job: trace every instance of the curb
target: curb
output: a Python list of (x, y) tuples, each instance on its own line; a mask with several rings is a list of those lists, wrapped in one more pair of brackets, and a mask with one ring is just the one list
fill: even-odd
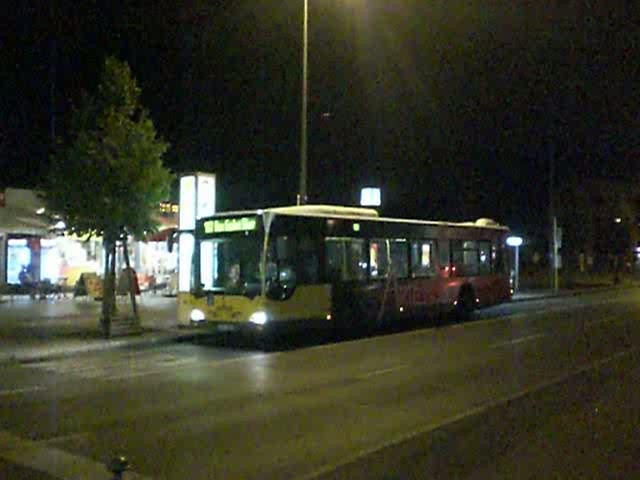
[(571, 297), (584, 295), (592, 293), (598, 293), (616, 290), (627, 290), (639, 288), (640, 286), (636, 285), (630, 285), (628, 286), (617, 286), (595, 287), (570, 291), (566, 291), (555, 293), (549, 293), (527, 298), (512, 298), (509, 303), (517, 303), (521, 302), (542, 300), (556, 298)]
[(164, 333), (160, 332), (137, 336), (114, 338), (106, 340), (97, 340), (92, 343), (76, 345), (70, 347), (57, 349), (53, 348), (52, 351), (43, 352), (21, 353), (6, 355), (0, 354), (0, 365), (11, 363), (29, 364), (70, 357), (75, 355), (101, 351), (122, 349), (135, 346), (146, 347), (189, 341), (201, 336), (205, 336), (206, 332), (185, 331), (180, 333)]

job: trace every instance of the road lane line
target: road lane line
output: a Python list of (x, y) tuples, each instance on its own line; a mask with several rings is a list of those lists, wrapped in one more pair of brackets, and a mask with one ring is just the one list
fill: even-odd
[(540, 334), (536, 334), (518, 338), (506, 341), (495, 343), (490, 345), (489, 348), (493, 349), (508, 346), (538, 339), (539, 338), (547, 336), (547, 334), (541, 333)]
[(411, 365), (407, 364), (383, 369), (381, 369), (365, 373), (356, 377), (359, 379), (366, 379), (377, 376), (382, 375), (400, 370), (408, 368)]
[(342, 459), (315, 469), (308, 473), (296, 476), (296, 480), (313, 480), (375, 453), (410, 440), (414, 438), (437, 430), (449, 424), (454, 423), (470, 416), (481, 414), (506, 403), (515, 401), (528, 395), (537, 392), (566, 381), (575, 376), (604, 366), (614, 361), (640, 351), (638, 346), (627, 350), (623, 350), (603, 359), (590, 363), (556, 376), (548, 380), (542, 381), (530, 387), (496, 399), (487, 401), (477, 406), (439, 421), (424, 425), (406, 433), (371, 447), (361, 449)]
[(19, 394), (32, 392), (36, 391), (40, 391), (45, 389), (45, 387), (41, 386), (34, 386), (32, 387), (26, 387), (7, 390), (0, 390), (0, 396), (18, 395)]

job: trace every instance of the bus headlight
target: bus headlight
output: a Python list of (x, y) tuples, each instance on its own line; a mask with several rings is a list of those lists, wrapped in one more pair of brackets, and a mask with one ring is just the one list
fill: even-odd
[(268, 318), (266, 312), (262, 311), (258, 311), (251, 314), (248, 321), (257, 325), (263, 325), (267, 322)]
[(193, 322), (201, 322), (205, 320), (205, 315), (203, 311), (199, 309), (193, 309), (190, 313), (190, 320)]

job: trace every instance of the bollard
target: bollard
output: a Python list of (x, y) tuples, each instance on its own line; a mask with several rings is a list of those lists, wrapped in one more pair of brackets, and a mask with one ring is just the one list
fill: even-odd
[(110, 461), (108, 465), (108, 469), (113, 475), (113, 480), (122, 480), (124, 472), (128, 469), (128, 459), (124, 456), (116, 456)]

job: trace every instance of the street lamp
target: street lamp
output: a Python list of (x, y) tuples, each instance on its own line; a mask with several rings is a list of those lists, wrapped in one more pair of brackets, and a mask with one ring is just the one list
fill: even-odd
[(511, 236), (506, 239), (507, 246), (514, 247), (515, 251), (515, 269), (514, 290), (516, 293), (519, 289), (519, 248), (523, 242), (523, 238), (516, 236)]
[(307, 126), (308, 80), (307, 66), (308, 62), (308, 0), (304, 0), (303, 27), (303, 41), (302, 64), (302, 94), (301, 117), (300, 157), (300, 168), (299, 191), (297, 197), (297, 205), (306, 203), (307, 199)]

